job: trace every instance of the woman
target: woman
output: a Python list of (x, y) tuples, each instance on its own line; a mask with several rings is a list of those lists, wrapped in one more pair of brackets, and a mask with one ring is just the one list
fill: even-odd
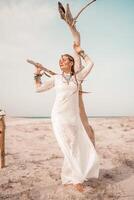
[(93, 63), (89, 57), (81, 48), (80, 46), (74, 43), (74, 49), (84, 60), (87, 66), (83, 68), (77, 72), (74, 71), (74, 61), (73, 57), (68, 54), (62, 55), (59, 61), (59, 63), (62, 73), (54, 75), (42, 85), (41, 80), (40, 81), (41, 73), (40, 64), (37, 66), (35, 76), (36, 92), (42, 92), (55, 87), (56, 93), (56, 97), (51, 114), (51, 118), (53, 130), (58, 143), (64, 155), (64, 160), (62, 168), (61, 176), (62, 184), (67, 185), (72, 185), (81, 192), (84, 191), (84, 187), (83, 182), (90, 178), (98, 178), (99, 174), (99, 158), (97, 153), (93, 145), (84, 128), (80, 118), (79, 107), (79, 99), (78, 97), (79, 93), (79, 89), (82, 82), (87, 76), (93, 67)]

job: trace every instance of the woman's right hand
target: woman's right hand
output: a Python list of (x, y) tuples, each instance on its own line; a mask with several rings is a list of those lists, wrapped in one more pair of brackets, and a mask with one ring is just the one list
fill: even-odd
[(41, 74), (42, 69), (42, 65), (39, 63), (37, 63), (35, 67), (35, 71), (36, 69), (35, 73), (37, 74)]

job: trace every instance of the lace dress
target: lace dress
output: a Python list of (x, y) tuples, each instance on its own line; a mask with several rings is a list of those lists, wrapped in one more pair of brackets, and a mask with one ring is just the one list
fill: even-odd
[(81, 183), (90, 178), (98, 178), (99, 174), (99, 157), (92, 143), (85, 130), (80, 118), (79, 107), (79, 94), (78, 89), (82, 81), (86, 78), (90, 71), (92, 67), (91, 62), (88, 63), (88, 56), (87, 59), (87, 66), (82, 69), (76, 76), (78, 81), (78, 87), (74, 76), (71, 77), (69, 84), (67, 82), (65, 78), (60, 74), (54, 75), (45, 82), (45, 84), (38, 88), (35, 92), (42, 92), (54, 87), (56, 92), (56, 96), (54, 104), (52, 110), (51, 115), (52, 127), (59, 146), (64, 155), (64, 159), (62, 168), (61, 173), (61, 178), (62, 184), (67, 184), (74, 183), (72, 184)]

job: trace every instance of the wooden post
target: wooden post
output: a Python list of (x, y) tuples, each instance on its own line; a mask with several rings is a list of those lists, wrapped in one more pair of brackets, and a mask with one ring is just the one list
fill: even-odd
[(1, 112), (1, 109), (0, 112), (0, 162), (1, 160), (0, 165), (1, 168), (5, 167), (5, 121), (4, 116), (5, 114)]
[[(63, 19), (67, 24), (68, 25), (73, 37), (74, 41), (77, 45), (80, 45), (81, 41), (80, 33), (79, 32), (76, 27), (76, 20), (82, 11), (88, 6), (94, 2), (96, 1), (94, 0), (93, 0), (90, 2), (84, 7), (80, 10), (76, 16), (77, 17), (73, 17), (68, 3), (66, 6), (66, 8), (64, 8), (62, 4), (59, 1), (58, 3), (58, 7), (61, 19)], [(95, 136), (94, 131), (90, 124), (89, 125), (88, 117), (86, 113), (82, 94), (79, 93), (79, 100), (80, 116), (82, 123), (87, 133), (87, 134), (91, 140), (95, 148)], [(75, 71), (77, 71), (77, 70), (79, 69), (76, 69), (81, 67), (81, 62), (80, 57), (78, 60), (78, 56), (75, 52), (75, 58), (77, 55), (77, 64), (75, 66)], [(81, 89), (82, 91), (82, 87), (81, 85)]]

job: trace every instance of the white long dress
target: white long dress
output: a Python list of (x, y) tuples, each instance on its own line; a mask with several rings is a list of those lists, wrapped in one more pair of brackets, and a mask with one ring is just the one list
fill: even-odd
[[(58, 75), (53, 75), (50, 79), (45, 82), (45, 84), (38, 88), (35, 92), (42, 92), (47, 90), (55, 86), (56, 94), (56, 98), (52, 109), (51, 118), (53, 130), (54, 133), (60, 148), (64, 156), (64, 160), (61, 173), (61, 178), (62, 184), (68, 184), (72, 183), (74, 184), (81, 183), (90, 178), (98, 178), (99, 174), (99, 158), (98, 154), (85, 130), (80, 118), (79, 107), (79, 94), (76, 82), (73, 75), (68, 85), (68, 83), (62, 75), (63, 74), (56, 74)], [(85, 79), (85, 78), (89, 73), (92, 67), (91, 62), (88, 63), (88, 56), (87, 59), (87, 66), (82, 69), (76, 76), (78, 81), (78, 87), (80, 87), (81, 81)]]

